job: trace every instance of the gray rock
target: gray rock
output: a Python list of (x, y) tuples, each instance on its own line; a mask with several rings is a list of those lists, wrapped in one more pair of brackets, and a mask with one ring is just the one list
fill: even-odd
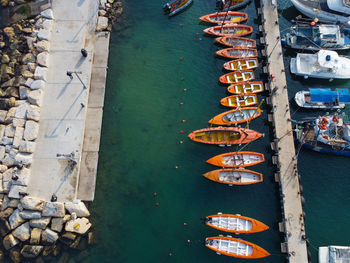
[(20, 201), (21, 204), (24, 209), (40, 211), (42, 211), (44, 206), (45, 201), (42, 200), (38, 198), (29, 196), (24, 196)]
[(45, 19), (42, 24), (42, 26), (44, 29), (49, 30), (51, 31), (53, 26), (53, 21), (49, 19)]
[(41, 234), (42, 230), (38, 228), (33, 228), (31, 232), (31, 235), (30, 244), (39, 244), (40, 242)]
[(5, 154), (5, 147), (4, 146), (0, 146), (0, 160), (2, 160), (4, 158)]
[(42, 52), (38, 54), (37, 57), (37, 62), (40, 66), (47, 67), (48, 67), (49, 61), (49, 56), (48, 52)]
[(6, 250), (8, 250), (17, 245), (20, 242), (11, 234), (8, 235), (3, 238), (3, 244)]
[(51, 38), (51, 31), (46, 29), (39, 29), (37, 36), (39, 40), (50, 40)]
[(33, 105), (41, 106), (42, 102), (42, 99), (43, 93), (41, 89), (37, 90), (33, 90), (29, 92), (28, 97), (28, 101)]
[(27, 119), (37, 121), (41, 120), (40, 119), (40, 107), (34, 105), (30, 105), (27, 110)]
[(32, 37), (26, 37), (26, 39), (27, 45), (29, 50), (33, 50), (34, 46), (34, 41), (35, 43), (36, 38)]
[(19, 95), (20, 99), (26, 99), (29, 92), (29, 89), (28, 88), (24, 86), (20, 86), (19, 89)]
[(20, 225), (25, 222), (25, 218), (24, 220), (20, 215), (20, 210), (18, 209), (16, 209), (9, 218), (9, 223), (11, 227), (11, 229), (14, 229)]
[(37, 63), (28, 63), (27, 66), (28, 70), (33, 73), (34, 73), (37, 65), (35, 64)]
[(54, 243), (58, 238), (59, 237), (57, 233), (48, 228), (46, 229), (42, 232), (42, 241), (45, 242), (50, 243)]
[[(8, 168), (6, 165), (0, 165), (0, 173), (4, 173)], [(1, 148), (0, 147), (0, 149), (1, 149)]]
[(62, 231), (64, 222), (64, 218), (60, 217), (61, 218), (52, 218), (51, 223), (51, 229), (57, 232), (61, 232)]
[(41, 217), (41, 212), (37, 211), (24, 210), (20, 212), (20, 216), (24, 219), (28, 220), (33, 219), (40, 219)]
[(26, 186), (16, 185), (12, 184), (10, 190), (9, 195), (8, 193), (9, 198), (18, 199), (22, 198), (22, 194), (23, 196), (26, 192), (27, 194), (27, 188)]
[(45, 86), (45, 81), (41, 80), (34, 80), (31, 85), (31, 87), (30, 85), (31, 90), (43, 89)]
[(78, 233), (79, 234), (84, 234), (90, 229), (91, 225), (91, 224), (88, 219), (83, 217), (84, 218), (76, 218), (78, 219), (68, 221), (65, 226), (65, 231)]
[(34, 228), (45, 229), (50, 222), (51, 217), (43, 217), (39, 219), (34, 219), (30, 220), (30, 226)]
[(106, 11), (102, 9), (98, 11), (98, 15), (101, 16), (105, 16), (106, 15)]
[(40, 14), (42, 18), (53, 19), (54, 19), (53, 13), (52, 9), (47, 9), (43, 11), (40, 13)]
[(13, 138), (8, 138), (10, 137), (3, 136), (1, 143), (3, 145), (12, 145), (13, 141)]
[(46, 82), (47, 78), (47, 73), (48, 69), (44, 67), (37, 66), (34, 73), (34, 79), (38, 79), (45, 80)]
[(30, 237), (30, 229), (29, 222), (26, 222), (15, 229), (12, 233), (13, 236), (18, 239), (22, 241), (25, 241), (29, 239)]
[(50, 49), (50, 42), (46, 40), (41, 40), (43, 41), (40, 41), (35, 44), (34, 44), (38, 52), (40, 52), (49, 51)]
[(12, 120), (12, 125), (17, 128), (17, 127), (21, 127), (23, 128), (25, 124), (25, 119), (15, 118)]
[(77, 217), (86, 217), (90, 216), (90, 214), (84, 203), (78, 200), (76, 201), (70, 202), (66, 202), (65, 205), (65, 207), (71, 215), (74, 211), (74, 214), (75, 212)]
[(26, 116), (26, 112), (29, 105), (28, 103), (24, 103), (20, 105), (19, 105), (16, 110), (15, 115), (14, 117), (16, 118), (20, 118), (24, 119)]
[(5, 123), (9, 123), (12, 122), (13, 119), (15, 115), (17, 108), (15, 107), (11, 107), (8, 111), (4, 121)]
[(42, 212), (43, 217), (44, 216), (57, 217), (64, 217), (65, 215), (65, 208), (63, 203), (59, 202), (45, 202)]
[(25, 83), (25, 86), (29, 88), (30, 88), (32, 83), (33, 83), (34, 79), (30, 78), (28, 78)]
[(11, 138), (13, 138), (15, 133), (15, 127), (12, 126), (14, 125), (9, 124), (11, 125), (7, 125), (5, 129), (5, 136)]
[(37, 122), (30, 120), (28, 120), (25, 125), (24, 135), (23, 136), (24, 140), (31, 141), (31, 140), (35, 140), (37, 138), (39, 130), (39, 126)]
[(96, 30), (97, 31), (103, 31), (103, 30), (107, 29), (108, 25), (108, 18), (103, 16), (99, 16), (98, 19)]
[(34, 153), (35, 147), (36, 147), (36, 143), (35, 142), (27, 141), (23, 141), (23, 139), (19, 145), (19, 149), (21, 152), (30, 153)]
[(7, 219), (13, 212), (14, 211), (13, 208), (6, 208), (6, 209), (0, 212), (0, 218), (3, 218)]
[(22, 63), (26, 65), (28, 63), (32, 63), (36, 61), (36, 60), (35, 56), (31, 53), (28, 53), (24, 55), (22, 59)]
[(22, 140), (24, 132), (24, 128), (22, 127), (16, 127), (15, 132), (13, 143), (13, 147), (18, 148), (20, 144), (20, 143)]
[(24, 245), (21, 251), (21, 254), (26, 258), (35, 258), (40, 254), (43, 249), (43, 246), (36, 246), (28, 245)]
[(14, 159), (14, 164), (17, 165), (28, 165), (32, 164), (33, 158), (33, 154), (25, 153), (19, 152), (21, 153), (16, 154), (15, 158)]
[(5, 120), (7, 113), (7, 111), (5, 110), (0, 110), (0, 121), (2, 124)]
[[(7, 166), (10, 167), (14, 165), (15, 161), (15, 159), (11, 156), (9, 154), (5, 154), (4, 158), (2, 160), (2, 164)], [(2, 143), (4, 143), (4, 140), (2, 140)]]

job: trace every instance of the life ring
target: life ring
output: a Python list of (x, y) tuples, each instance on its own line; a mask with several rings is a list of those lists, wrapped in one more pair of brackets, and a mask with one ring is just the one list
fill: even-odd
[(326, 117), (323, 117), (322, 120), (322, 122), (328, 123), (328, 121)]
[(338, 122), (338, 118), (335, 114), (332, 119), (334, 123), (335, 122)]

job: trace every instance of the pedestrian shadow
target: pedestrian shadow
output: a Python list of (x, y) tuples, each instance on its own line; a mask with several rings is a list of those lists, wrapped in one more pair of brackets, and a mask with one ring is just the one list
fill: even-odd
[(60, 92), (57, 96), (56, 99), (59, 99), (65, 92), (69, 84), (71, 84), (72, 80), (69, 81), (69, 82), (65, 84), (63, 88), (62, 88)]
[(65, 42), (70, 43), (77, 43), (79, 40), (77, 38), (80, 33), (83, 29), (85, 27), (86, 23), (83, 23), (79, 30), (77, 32), (72, 39), (73, 40), (68, 40)]
[(86, 1), (84, 0), (80, 0), (77, 4), (78, 8), (79, 7)]
[(82, 55), (77, 63), (76, 62), (75, 69), (79, 68), (86, 58), (83, 56)]

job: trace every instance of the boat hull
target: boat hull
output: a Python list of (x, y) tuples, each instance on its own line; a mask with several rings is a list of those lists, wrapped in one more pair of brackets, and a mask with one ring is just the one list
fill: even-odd
[(252, 106), (257, 104), (257, 97), (255, 94), (245, 95), (247, 94), (244, 94), (240, 95), (235, 95), (229, 96), (224, 98), (220, 100), (221, 105), (228, 107), (247, 107)]
[(238, 167), (246, 167), (256, 165), (265, 161), (265, 156), (261, 153), (251, 152), (247, 152), (241, 151), (243, 152), (233, 152), (220, 154), (213, 157), (207, 160), (206, 162), (213, 165), (221, 167), (233, 168)]
[[(164, 5), (163, 4), (163, 9), (164, 9), (169, 12), (168, 16), (171, 17), (179, 13), (188, 7), (193, 1), (194, 0), (182, 0), (184, 1), (177, 0), (173, 0)], [(169, 11), (167, 8), (167, 4), (171, 7), (171, 8)]]
[[(232, 5), (228, 5), (223, 8), (222, 11), (229, 11), (238, 9), (243, 7), (247, 5), (252, 1), (250, 0), (245, 0), (241, 1)], [(228, 0), (230, 1), (232, 0)]]
[(231, 185), (248, 185), (258, 183), (263, 181), (263, 175), (254, 171), (249, 170), (245, 169), (219, 169), (217, 170), (211, 171), (204, 174), (203, 175), (203, 176), (212, 181), (224, 184)]
[(219, 26), (215, 26), (204, 29), (203, 32), (204, 32), (210, 35), (219, 36), (243, 36), (251, 34), (253, 32), (253, 28), (252, 27), (247, 25), (233, 24), (225, 24), (227, 25)]
[(229, 47), (238, 48), (242, 47), (247, 48), (256, 48), (256, 42), (255, 40), (243, 37), (238, 37), (233, 36), (229, 37), (219, 37), (214, 40), (218, 43)]
[(238, 124), (251, 121), (252, 120), (260, 116), (261, 115), (261, 111), (259, 108), (255, 107), (243, 107), (245, 108), (232, 109), (234, 110), (227, 111), (215, 116), (215, 117), (210, 120), (209, 119), (209, 123), (217, 125), (229, 125)]
[(256, 58), (258, 54), (256, 49), (248, 48), (243, 48), (241, 47), (237, 48), (228, 48), (216, 51), (216, 55), (227, 58), (234, 59), (241, 59)]
[(246, 58), (242, 59), (238, 59), (226, 62), (223, 66), (224, 68), (225, 69), (229, 71), (248, 70), (252, 70), (258, 68), (259, 65), (258, 60), (257, 58), (253, 58), (247, 59), (249, 58)]
[[(243, 234), (244, 233), (248, 234), (251, 233), (256, 233), (264, 231), (269, 229), (269, 227), (263, 223), (257, 220), (247, 217), (239, 215), (225, 214), (218, 214), (216, 215), (211, 215), (206, 217), (206, 225), (222, 231), (233, 233)], [(246, 221), (250, 222), (251, 226), (252, 227), (248, 230), (240, 229), (225, 228), (216, 223), (215, 219), (219, 219), (222, 218), (228, 218)]]
[(310, 92), (304, 91), (300, 91), (298, 92), (297, 92), (294, 98), (295, 101), (298, 106), (303, 108), (318, 109), (340, 109), (345, 108), (345, 104), (344, 103), (340, 103), (336, 105), (333, 103), (319, 103), (315, 102), (311, 103), (306, 102), (305, 97), (308, 94), (310, 94)]
[[(220, 254), (233, 257), (240, 258), (253, 259), (262, 258), (266, 257), (270, 255), (267, 251), (260, 247), (252, 243), (243, 240), (230, 237), (222, 237), (219, 236), (215, 237), (210, 237), (206, 238), (206, 246), (211, 249)], [(237, 243), (249, 250), (249, 255), (244, 254), (240, 254), (228, 251), (224, 249), (219, 248), (218, 249), (216, 245), (217, 241), (224, 243), (228, 243), (235, 244), (237, 247)]]
[(208, 14), (201, 17), (199, 19), (204, 22), (220, 24), (225, 23), (240, 23), (246, 21), (248, 18), (248, 14), (246, 13), (240, 12), (231, 11), (227, 12), (223, 12)]
[(249, 81), (255, 79), (254, 74), (252, 70), (243, 70), (241, 71), (237, 71), (225, 74), (225, 75), (220, 76), (219, 81), (224, 84), (228, 84), (241, 83)]
[(198, 142), (207, 144), (220, 145), (230, 145), (246, 143), (253, 141), (263, 136), (263, 134), (253, 130), (249, 129), (245, 129), (238, 127), (217, 127), (213, 128), (208, 128), (197, 130), (189, 134), (188, 137), (192, 140)]
[(263, 82), (249, 81), (248, 82), (242, 83), (236, 83), (232, 85), (230, 85), (227, 89), (228, 92), (234, 94), (253, 94), (257, 93), (262, 92), (264, 91), (264, 87)]

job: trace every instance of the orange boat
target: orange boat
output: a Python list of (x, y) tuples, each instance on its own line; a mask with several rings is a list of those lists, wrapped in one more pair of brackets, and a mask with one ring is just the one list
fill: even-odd
[(254, 79), (255, 78), (252, 70), (240, 70), (242, 71), (237, 71), (228, 73), (224, 75), (220, 76), (219, 80), (221, 83), (228, 84), (238, 83), (242, 82), (246, 82)]
[(256, 42), (255, 40), (243, 37), (232, 36), (228, 36), (226, 37), (219, 37), (215, 39), (216, 42), (226, 46), (238, 48), (239, 47), (252, 48), (256, 48)]
[(259, 66), (258, 59), (256, 58), (241, 58), (243, 59), (238, 59), (234, 60), (224, 63), (223, 67), (227, 70), (231, 71), (242, 70), (246, 70), (255, 69)]
[(206, 22), (220, 24), (225, 23), (223, 24), (230, 23), (239, 23), (247, 20), (248, 19), (248, 15), (247, 13), (231, 11), (227, 11), (229, 12), (225, 12), (213, 13), (205, 15), (199, 18), (201, 21)]
[(264, 87), (263, 82), (249, 81), (248, 82), (242, 83), (236, 83), (232, 85), (231, 85), (227, 88), (228, 92), (235, 94), (245, 94), (258, 93), (264, 91)]
[(247, 217), (239, 215), (225, 214), (219, 213), (216, 215), (210, 215), (205, 218), (205, 223), (209, 226), (219, 230), (234, 233), (255, 233), (264, 231), (270, 228), (263, 223), (257, 220)]
[(235, 95), (229, 96), (224, 98), (220, 100), (221, 105), (228, 107), (243, 107), (252, 106), (256, 104), (257, 104), (257, 98), (255, 94), (243, 94), (241, 95)]
[(248, 185), (261, 182), (263, 181), (263, 175), (254, 171), (249, 170), (242, 168), (244, 169), (220, 169), (208, 172), (208, 173), (203, 174), (203, 176), (210, 180), (220, 183), (227, 184), (230, 186), (235, 185)]
[(261, 114), (261, 110), (257, 107), (246, 107), (242, 108), (238, 108), (228, 111), (222, 113), (217, 115), (211, 119), (210, 118), (209, 123), (217, 125), (230, 125), (242, 123), (250, 121), (260, 116)]
[(227, 25), (212, 26), (214, 27), (207, 28), (203, 30), (205, 33), (216, 36), (244, 36), (252, 33), (253, 32), (253, 28), (251, 26), (238, 24), (225, 24)]
[(245, 129), (238, 127), (215, 127), (211, 128), (207, 128), (194, 131), (187, 136), (194, 141), (202, 143), (220, 145), (227, 145), (247, 143), (251, 141), (256, 140), (264, 135), (254, 130), (249, 129)]
[(206, 247), (207, 247), (215, 251), (216, 253), (221, 254), (228, 256), (240, 258), (253, 259), (262, 258), (266, 257), (270, 255), (267, 251), (260, 247), (252, 243), (239, 239), (233, 238), (229, 236), (225, 237), (221, 236), (214, 237), (210, 237), (206, 238)]
[(257, 57), (258, 54), (256, 49), (239, 47), (237, 48), (230, 48), (222, 49), (217, 51), (216, 54), (220, 56), (233, 59), (248, 58), (253, 58)]
[(264, 156), (262, 153), (251, 152), (247, 151), (241, 151), (239, 152), (231, 152), (218, 155), (215, 156), (207, 160), (206, 162), (213, 165), (221, 167), (246, 167), (256, 165), (265, 161)]

